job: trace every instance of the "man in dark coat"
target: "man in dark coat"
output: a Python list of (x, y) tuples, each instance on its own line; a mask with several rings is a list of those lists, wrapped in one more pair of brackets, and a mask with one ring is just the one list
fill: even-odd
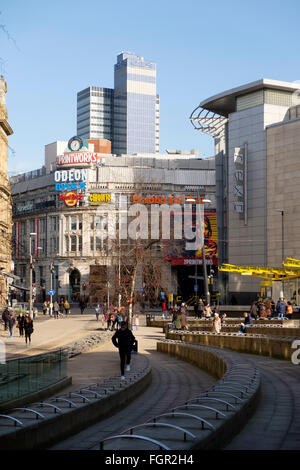
[(4, 322), (5, 326), (5, 330), (8, 330), (9, 326), (9, 323), (10, 313), (7, 307), (6, 307), (3, 312), (2, 315), (2, 319)]
[(121, 379), (124, 380), (125, 378), (124, 372), (125, 366), (126, 361), (126, 371), (130, 371), (131, 352), (133, 348), (133, 344), (135, 343), (135, 338), (128, 326), (127, 322), (122, 321), (120, 325), (120, 329), (116, 331), (116, 332), (112, 337), (112, 341), (115, 347), (119, 348), (120, 361), (121, 375)]

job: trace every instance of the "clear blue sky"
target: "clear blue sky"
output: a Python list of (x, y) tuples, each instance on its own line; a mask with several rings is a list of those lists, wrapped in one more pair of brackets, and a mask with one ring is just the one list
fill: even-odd
[(10, 0), (0, 5), (0, 25), (5, 25), (0, 30), (0, 65), (8, 84), (7, 102), (9, 121), (15, 133), (9, 139), (9, 144), (16, 153), (9, 152), (9, 171), (28, 171), (42, 166), (44, 161), (44, 145), (57, 140), (67, 140), (76, 133), (76, 93), (88, 86), (113, 87), (113, 69), (117, 54), (123, 51), (131, 51), (157, 64), (157, 91), (161, 98), (160, 151), (164, 153), (166, 148), (187, 149), (198, 148), (203, 157), (213, 155), (213, 139), (195, 130), (189, 121), (190, 114), (203, 99), (222, 91), (263, 77), (287, 81), (300, 80), (299, 41), (300, 0), (260, 0), (244, 1), (162, 0), (115, 0), (111, 1), (89, 0), (82, 1), (72, 0)]

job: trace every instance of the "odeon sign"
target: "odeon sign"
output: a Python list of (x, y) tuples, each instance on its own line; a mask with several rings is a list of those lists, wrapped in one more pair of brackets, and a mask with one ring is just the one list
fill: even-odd
[(68, 170), (59, 170), (55, 171), (54, 175), (54, 179), (57, 183), (61, 182), (65, 182), (70, 181), (68, 182), (79, 181), (87, 181), (88, 179), (88, 169), (72, 169)]

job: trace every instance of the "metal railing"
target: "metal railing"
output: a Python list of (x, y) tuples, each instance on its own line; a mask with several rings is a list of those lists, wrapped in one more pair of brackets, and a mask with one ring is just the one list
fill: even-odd
[(47, 388), (57, 383), (67, 377), (67, 350), (59, 350), (43, 354), (10, 360), (3, 364), (0, 364), (0, 405)]

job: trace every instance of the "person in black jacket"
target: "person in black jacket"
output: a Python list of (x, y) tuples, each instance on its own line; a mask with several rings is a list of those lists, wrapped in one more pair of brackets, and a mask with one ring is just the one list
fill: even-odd
[(6, 330), (8, 330), (9, 326), (9, 317), (10, 313), (7, 307), (6, 307), (3, 312), (2, 315), (2, 320), (4, 321), (5, 329)]
[(19, 332), (20, 336), (24, 336), (24, 328), (25, 318), (22, 312), (21, 311), (17, 317), (17, 321), (19, 326)]
[(27, 345), (29, 339), (29, 345), (31, 342), (31, 335), (33, 332), (34, 331), (33, 326), (33, 321), (28, 313), (26, 313), (25, 318), (24, 326), (25, 336), (25, 340)]
[(127, 322), (122, 321), (120, 325), (120, 329), (116, 331), (116, 332), (112, 337), (112, 341), (115, 347), (119, 348), (120, 361), (121, 375), (121, 379), (124, 380), (125, 378), (124, 372), (125, 366), (125, 359), (126, 361), (126, 371), (130, 371), (131, 352), (133, 348), (133, 344), (135, 343), (135, 338), (128, 326)]

